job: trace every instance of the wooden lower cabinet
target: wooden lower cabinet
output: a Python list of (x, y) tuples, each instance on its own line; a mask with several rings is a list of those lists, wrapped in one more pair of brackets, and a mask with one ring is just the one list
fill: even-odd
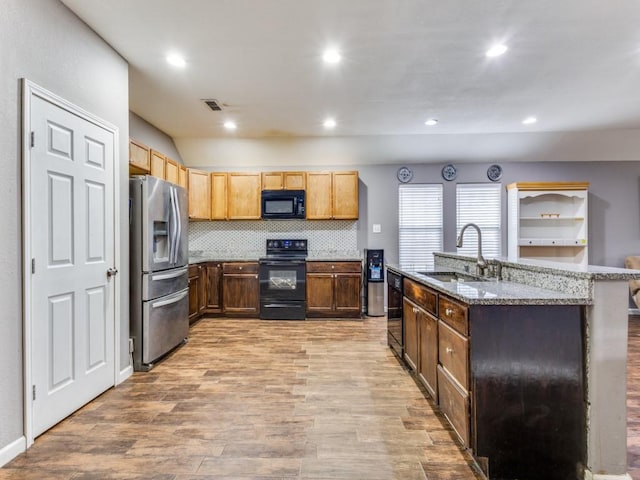
[(205, 281), (204, 274), (204, 270), (201, 264), (192, 264), (188, 268), (189, 307), (189, 320), (190, 324), (196, 321), (204, 311), (205, 303), (205, 298), (204, 285)]
[(316, 317), (356, 318), (361, 316), (361, 301), (362, 267), (361, 262), (333, 262), (312, 261), (307, 262), (306, 289), (307, 316)]
[(222, 307), (222, 312), (226, 315), (235, 316), (258, 317), (260, 309), (259, 294), (258, 262), (226, 262), (222, 264), (222, 290), (223, 294)]
[(417, 322), (418, 310), (415, 304), (414, 304), (405, 297), (403, 300), (403, 324), (404, 332), (403, 332), (405, 348), (404, 355), (404, 359), (412, 371), (417, 371), (418, 363), (419, 339)]
[(206, 313), (218, 313), (222, 312), (222, 273), (223, 275), (222, 263), (218, 262), (208, 262), (206, 265), (206, 289), (205, 287), (206, 295), (206, 305), (205, 309)]
[(468, 448), (487, 477), (527, 480), (563, 480), (576, 477), (576, 466), (586, 465), (586, 398), (584, 378), (584, 308), (578, 305), (470, 305), (405, 277), (403, 311), (405, 343), (405, 361), (419, 380), (433, 396), (464, 447)]

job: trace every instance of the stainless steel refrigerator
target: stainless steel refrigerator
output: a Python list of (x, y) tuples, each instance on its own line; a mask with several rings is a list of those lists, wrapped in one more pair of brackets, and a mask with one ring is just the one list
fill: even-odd
[(177, 346), (185, 342), (188, 335), (188, 198), (186, 189), (172, 183), (150, 176), (137, 176), (130, 178), (130, 335), (133, 340), (133, 365), (135, 371), (147, 371), (152, 368), (154, 363)]

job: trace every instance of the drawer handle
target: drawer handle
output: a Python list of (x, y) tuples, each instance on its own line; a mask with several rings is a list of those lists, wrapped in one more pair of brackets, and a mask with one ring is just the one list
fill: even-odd
[(448, 347), (445, 348), (446, 353), (451, 354), (455, 353), (454, 352), (454, 350), (452, 348)]
[(418, 309), (416, 307), (412, 307), (413, 313), (417, 313), (416, 314), (418, 313)]
[(453, 310), (449, 308), (446, 308), (445, 310), (445, 314), (448, 316), (450, 316), (453, 312)]
[(239, 266), (239, 270), (242, 270), (244, 268), (241, 266)]
[(335, 267), (333, 264), (331, 267), (332, 271)]

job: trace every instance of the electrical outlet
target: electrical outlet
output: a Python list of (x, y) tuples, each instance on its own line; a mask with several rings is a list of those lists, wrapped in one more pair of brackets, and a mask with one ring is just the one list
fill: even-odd
[(379, 224), (374, 224), (373, 223), (372, 228), (373, 233), (381, 233), (381, 225)]

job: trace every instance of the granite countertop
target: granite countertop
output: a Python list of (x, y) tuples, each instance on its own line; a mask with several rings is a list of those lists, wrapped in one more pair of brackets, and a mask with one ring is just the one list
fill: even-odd
[[(486, 305), (584, 305), (591, 304), (591, 299), (578, 294), (565, 293), (543, 288), (536, 287), (513, 282), (491, 279), (487, 281), (468, 281), (446, 282), (419, 273), (411, 268), (387, 263), (387, 268), (425, 285), (436, 289), (452, 297), (469, 304)], [(431, 271), (450, 271), (453, 269), (436, 267)]]

